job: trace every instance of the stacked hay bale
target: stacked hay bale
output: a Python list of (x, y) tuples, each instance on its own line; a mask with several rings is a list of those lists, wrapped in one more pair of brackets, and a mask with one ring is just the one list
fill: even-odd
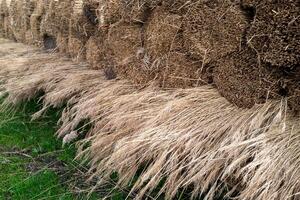
[[(23, 41), (24, 34), (29, 43), (41, 44), (46, 38), (55, 40), (60, 51), (68, 54), (76, 60), (86, 59), (94, 69), (104, 69), (108, 71), (108, 77), (114, 77), (118, 75), (131, 80), (135, 85), (147, 85), (154, 82), (163, 88), (178, 88), (194, 87), (205, 84), (212, 84), (217, 87), (221, 94), (233, 103), (241, 107), (250, 107), (257, 103), (263, 103), (269, 98), (289, 97), (291, 108), (299, 110), (299, 48), (299, 2), (295, 0), (274, 2), (249, 0), (238, 1), (226, 0), (221, 1), (193, 0), (189, 1), (179, 0), (133, 0), (127, 1), (105, 0), (101, 1), (93, 0), (50, 0), (12, 1), (10, 13), (6, 13), (9, 7), (4, 8), (7, 2), (3, 1), (1, 20), (1, 25), (7, 34), (13, 29), (17, 40)], [(10, 28), (9, 16), (15, 24)], [(20, 13), (27, 16), (27, 20), (22, 20)], [(26, 26), (30, 16), (30, 29)], [(35, 6), (32, 13), (32, 2)], [(25, 11), (21, 8), (30, 8)]]
[[(129, 0), (125, 1), (113, 0), (59, 0), (34, 0), (34, 9), (33, 13), (26, 11), (26, 16), (30, 16), (30, 26), (23, 29), (22, 24), (27, 24), (28, 21), (23, 22), (19, 14), (27, 1), (15, 1), (8, 6), (7, 1), (3, 1), (2, 5), (0, 26), (4, 29), (6, 37), (14, 37), (22, 42), (22, 33), (26, 32), (26, 40), (38, 45), (52, 37), (56, 40), (59, 50), (78, 60), (86, 59), (94, 69), (103, 69), (107, 79), (114, 79), (119, 76), (129, 79), (134, 85), (143, 86), (154, 83), (164, 89), (169, 88), (182, 88), (195, 87), (206, 84), (211, 84), (229, 101), (239, 107), (255, 108), (255, 104), (263, 104), (268, 99), (275, 99), (286, 98), (291, 109), (296, 112), (300, 112), (300, 79), (299, 56), (300, 51), (299, 0), (268, 1), (246, 0), (239, 1), (229, 0), (220, 1), (216, 0)], [(195, 135), (203, 135), (201, 131), (206, 131), (204, 127), (211, 122), (219, 111), (217, 107), (212, 108), (214, 115), (200, 115), (208, 121), (195, 129), (200, 131)], [(189, 116), (194, 117), (190, 106), (202, 96), (201, 92), (182, 105), (187, 108)], [(255, 156), (250, 146), (246, 157), (239, 161), (241, 167)], [(257, 121), (265, 126), (264, 118), (259, 115), (257, 120), (252, 121), (253, 115), (249, 115), (246, 119), (251, 121), (250, 126), (256, 126)], [(220, 143), (227, 142), (224, 134), (229, 128), (224, 128), (216, 131), (223, 137)], [(194, 90), (174, 90), (179, 92), (178, 96), (190, 95)], [(277, 120), (281, 115), (269, 113), (267, 108), (265, 115)], [(235, 125), (229, 137), (230, 138), (241, 131)], [(222, 170), (222, 166), (216, 163), (216, 171), (210, 172), (217, 175)], [(224, 109), (225, 114), (226, 120), (232, 118), (230, 110)], [(217, 123), (223, 127), (224, 119), (217, 115)], [(169, 113), (169, 101), (173, 96), (166, 102), (168, 112), (162, 111), (162, 116)], [(151, 105), (153, 92), (151, 91), (148, 102), (142, 103)], [(164, 121), (160, 116), (150, 123)], [(179, 122), (185, 124), (188, 117), (184, 116)], [(178, 133), (189, 133), (188, 129), (178, 130)], [(203, 179), (210, 179), (205, 176), (208, 171), (203, 169)], [(176, 119), (171, 117), (167, 123), (173, 124)], [(244, 120), (239, 119), (235, 116), (241, 126), (244, 125)], [(136, 115), (147, 118), (143, 112)], [(196, 125), (198, 119), (195, 118), (191, 123)], [(172, 124), (169, 129), (172, 134), (174, 128)], [(209, 140), (209, 135), (200, 141)], [(212, 112), (208, 109), (204, 106), (207, 113)], [(237, 114), (242, 110), (235, 108)], [(179, 172), (172, 178), (177, 179)], [(165, 127), (159, 133), (164, 134)], [(257, 132), (251, 132), (255, 138)], [(160, 137), (152, 141), (161, 141)], [(234, 180), (237, 177), (226, 177)], [(174, 116), (178, 116), (175, 108)], [(283, 105), (279, 110), (285, 110)], [(218, 157), (215, 161), (223, 160)], [(253, 170), (257, 166), (249, 167)], [(204, 113), (200, 108), (199, 113)], [(250, 139), (245, 135), (245, 140)], [(214, 127), (210, 127), (214, 133)], [(248, 126), (247, 131), (252, 130)]]
[(23, 0), (22, 12), (21, 23), (20, 23), (23, 30), (24, 35), (23, 38), (23, 42), (27, 43), (27, 38), (30, 38), (31, 30), (30, 19), (32, 14), (34, 10), (34, 0)]
[(11, 25), (14, 36), (15, 37), (17, 41), (24, 41), (23, 38), (23, 37), (25, 34), (24, 30), (22, 27), (21, 22), (23, 7), (23, 1), (12, 0), (10, 6), (9, 11), (10, 21), (10, 25)]
[(89, 38), (94, 35), (97, 28), (98, 22), (96, 14), (96, 9), (98, 8), (99, 2), (91, 0), (87, 1), (81, 0), (77, 0), (73, 2), (73, 9), (70, 22), (69, 31), (68, 45), (69, 53), (72, 57), (78, 60), (86, 59), (86, 48), (85, 46)]
[(242, 43), (240, 50), (233, 52), (227, 56), (218, 60), (214, 71), (214, 82), (223, 96), (239, 106), (246, 107), (251, 107), (256, 103), (263, 103), (269, 98), (275, 98), (288, 97), (290, 108), (297, 112), (300, 110), (299, 103), (299, 91), (300, 87), (299, 76), (299, 56), (300, 30), (299, 21), (300, 9), (298, 1), (256, 1), (250, 0), (248, 1), (242, 1), (240, 7), (248, 21), (248, 26), (245, 30)]
[(56, 4), (59, 2), (52, 0), (50, 1), (45, 3), (45, 13), (42, 18), (40, 30), (42, 32), (40, 33), (43, 38), (44, 46), (45, 47), (50, 49), (51, 48), (55, 48), (56, 44), (56, 36), (58, 33), (58, 29), (59, 27), (57, 26), (55, 18), (56, 18)]
[(26, 39), (27, 43), (36, 45), (41, 46), (43, 39), (41, 32), (41, 26), (42, 18), (45, 13), (45, 7), (44, 0), (35, 0), (34, 3), (34, 10), (31, 16), (30, 17), (30, 31), (27, 32)]
[(2, 34), (7, 38), (15, 40), (13, 32), (11, 25), (10, 16), (9, 8), (10, 8), (11, 1), (9, 0), (2, 0), (1, 5), (1, 17), (3, 29), (4, 33)]
[(6, 5), (6, 1), (5, 0), (1, 0), (3, 1), (0, 1), (0, 35), (1, 37), (5, 37), (5, 30), (4, 23), (6, 11), (5, 9)]
[[(111, 0), (100, 3), (97, 13), (101, 30), (109, 30), (99, 37), (95, 36), (89, 40), (88, 47), (93, 53), (91, 64), (97, 68), (102, 68), (104, 58), (111, 58), (110, 65), (115, 66), (117, 74), (129, 79), (136, 84), (147, 84), (154, 81), (164, 88), (175, 87), (193, 87), (203, 84), (213, 84), (219, 89), (220, 93), (233, 103), (241, 107), (251, 107), (256, 103), (263, 103), (269, 98), (279, 98), (283, 96), (289, 96), (293, 109), (298, 109), (299, 99), (297, 92), (300, 87), (297, 74), (299, 73), (294, 67), (299, 64), (298, 44), (299, 40), (298, 28), (299, 6), (295, 5), (296, 1), (286, 2), (284, 13), (277, 17), (272, 28), (266, 29), (262, 26), (260, 30), (270, 30), (265, 35), (269, 35), (276, 30), (276, 24), (286, 24), (292, 35), (290, 40), (286, 42), (285, 49), (291, 43), (290, 47), (294, 53), (290, 54), (286, 53), (285, 65), (292, 66), (291, 71), (287, 73), (270, 65), (277, 64), (267, 61), (273, 51), (273, 57), (279, 58), (285, 55), (275, 51), (274, 44), (281, 45), (275, 41), (281, 38), (277, 35), (273, 36), (273, 47), (266, 51), (258, 52), (259, 47), (255, 47), (255, 33), (256, 21), (267, 26), (270, 17), (258, 19), (260, 15), (268, 16), (275, 12), (271, 8), (276, 8), (276, 3), (268, 4), (268, 0), (263, 4), (254, 3), (225, 0), (221, 1), (183, 1), (179, 0), (173, 1), (115, 1)], [(261, 41), (256, 43), (265, 46)], [(262, 6), (261, 11), (256, 6)], [(291, 10), (291, 15), (286, 13)], [(269, 10), (264, 9), (267, 6)]]
[(30, 18), (34, 8), (33, 7), (33, 2), (30, 0), (22, 0), (16, 1), (18, 0), (14, 0), (10, 2), (9, 12), (10, 24), (13, 34), (16, 40), (22, 42), (26, 43), (26, 37), (27, 33), (30, 29)]
[(57, 27), (58, 27), (58, 31), (56, 37), (57, 42), (57, 46), (60, 52), (63, 53), (68, 53), (68, 41), (69, 29), (70, 21), (72, 10), (72, 2), (69, 0), (61, 0), (56, 3), (55, 12), (55, 16), (54, 20)]

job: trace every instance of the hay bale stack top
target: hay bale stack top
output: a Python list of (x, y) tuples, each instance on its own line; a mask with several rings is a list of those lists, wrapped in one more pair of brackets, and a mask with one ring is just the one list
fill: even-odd
[[(290, 107), (295, 110), (300, 110), (299, 101), (300, 80), (299, 64), (300, 48), (299, 1), (295, 0), (270, 1), (244, 0), (239, 1), (227, 0), (218, 1), (196, 0), (185, 1), (181, 0), (133, 0), (127, 1), (105, 0), (100, 1), (94, 0), (35, 0), (7, 1), (3, 0), (1, 6), (0, 26), (4, 36), (20, 41), (38, 45), (45, 44), (45, 39), (56, 40), (56, 45), (51, 48), (56, 48), (72, 57), (81, 60), (86, 58), (93, 68), (105, 69), (115, 75), (109, 77), (123, 77), (129, 79), (136, 85), (147, 85), (154, 82), (163, 88), (180, 88), (195, 87), (205, 84), (211, 84), (218, 88), (221, 94), (233, 103), (241, 107), (250, 107), (257, 103), (264, 103), (267, 98), (275, 98), (288, 97)], [(17, 23), (11, 24), (11, 20)]]

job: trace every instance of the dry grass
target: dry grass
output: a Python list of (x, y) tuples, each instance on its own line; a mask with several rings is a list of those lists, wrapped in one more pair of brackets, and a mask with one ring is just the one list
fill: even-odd
[(290, 115), (287, 109), (286, 101), (269, 101), (262, 105), (257, 105), (250, 109), (240, 109), (231, 104), (218, 94), (215, 89), (209, 86), (203, 86), (191, 89), (161, 90), (154, 86), (138, 89), (123, 80), (105, 80), (103, 72), (89, 69), (84, 63), (75, 65), (71, 62), (54, 54), (49, 55), (19, 44), (10, 43), (6, 41), (1, 46), (1, 51), (6, 52), (9, 48), (10, 53), (0, 58), (0, 77), (2, 84), (2, 90), (9, 94), (5, 103), (13, 104), (33, 98), (39, 91), (46, 92), (42, 99), (44, 107), (34, 118), (40, 116), (48, 107), (66, 105), (60, 120), (60, 128), (57, 133), (66, 143), (81, 134), (81, 122), (89, 120), (92, 127), (84, 139), (78, 143), (79, 151), (77, 156), (89, 160), (91, 165), (91, 171), (99, 180), (99, 185), (113, 172), (119, 172), (119, 186), (126, 186), (143, 165), (143, 170), (132, 189), (137, 199), (141, 199), (155, 189), (160, 182), (165, 181), (159, 193), (165, 193), (167, 198), (173, 197), (178, 190), (192, 187), (192, 197), (202, 194), (206, 194), (206, 199), (213, 199), (214, 195), (227, 183), (231, 184), (228, 196), (236, 189), (240, 190), (237, 199), (259, 199), (263, 200), (284, 199), (299, 199), (300, 150), (299, 146), (300, 136), (299, 118)]

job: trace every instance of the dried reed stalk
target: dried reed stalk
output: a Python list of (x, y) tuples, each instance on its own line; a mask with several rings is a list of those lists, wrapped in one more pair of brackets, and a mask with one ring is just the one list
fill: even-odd
[(153, 86), (141, 89), (136, 88), (124, 80), (105, 80), (102, 71), (92, 70), (83, 63), (76, 65), (64, 58), (39, 52), (35, 49), (19, 44), (0, 41), (1, 45), (0, 52), (0, 78), (2, 94), (7, 93), (6, 103), (13, 104), (33, 98), (39, 90), (45, 92), (43, 99), (44, 108), (33, 116), (38, 117), (50, 106), (58, 107), (63, 104), (67, 105), (62, 114), (59, 124), (58, 136), (63, 137), (65, 142), (69, 142), (81, 133), (81, 122), (88, 120), (92, 127), (84, 139), (79, 142), (78, 157), (90, 160), (91, 170), (98, 179), (100, 185), (112, 172), (118, 172), (120, 186), (126, 186), (138, 172), (140, 167), (144, 167), (131, 191), (137, 199), (142, 199), (157, 187), (160, 182), (165, 181), (158, 194), (164, 193), (167, 198), (172, 198), (181, 189), (192, 188), (192, 198), (200, 194), (205, 194), (206, 199), (212, 199), (228, 181), (232, 184), (227, 196), (232, 195), (234, 190), (238, 188), (240, 192), (236, 199), (257, 199), (262, 200), (285, 199), (299, 199), (300, 161), (300, 127), (299, 118), (291, 115), (287, 109), (286, 100), (276, 101), (270, 101), (261, 105), (256, 105), (250, 109), (241, 109), (231, 104), (218, 94), (216, 90), (208, 85), (190, 89), (160, 90)]

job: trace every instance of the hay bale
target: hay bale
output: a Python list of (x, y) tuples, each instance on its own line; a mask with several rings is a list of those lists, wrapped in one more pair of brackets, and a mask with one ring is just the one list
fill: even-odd
[(147, 23), (148, 18), (156, 7), (162, 6), (167, 10), (171, 12), (178, 13), (182, 13), (182, 10), (190, 5), (191, 1), (179, 0), (133, 0), (125, 1), (113, 0), (109, 0), (99, 5), (99, 9), (98, 17), (102, 23), (102, 24), (107, 25), (116, 23), (120, 21), (124, 21), (128, 23)]
[(43, 38), (43, 34), (41, 34), (40, 25), (41, 27), (42, 18), (45, 13), (45, 5), (43, 0), (36, 0), (34, 3), (34, 7), (35, 7), (33, 12), (31, 16), (30, 17), (30, 27), (32, 34), (33, 39), (33, 43), (39, 46), (42, 44)]
[(26, 34), (22, 32), (21, 25), (21, 14), (23, 1), (20, 1), (12, 0), (10, 4), (10, 7), (8, 8), (10, 21), (10, 25), (15, 38), (17, 38), (15, 39), (20, 42), (22, 41), (22, 37)]
[(228, 0), (222, 1), (206, 1), (202, 0), (196, 2), (190, 6), (189, 10), (185, 17), (184, 24), (184, 32), (185, 46), (193, 58), (202, 60), (206, 63), (216, 60), (240, 48), (243, 36), (247, 26), (247, 20), (245, 17), (238, 4)]
[(123, 23), (121, 23), (114, 26), (111, 26), (108, 33), (107, 43), (112, 52), (114, 57), (117, 64), (122, 64), (130, 62), (130, 60), (136, 57), (137, 53), (142, 47), (142, 27), (138, 25)]
[(214, 82), (220, 93), (231, 102), (240, 107), (251, 107), (257, 103), (259, 104), (264, 103), (268, 99), (280, 99), (284, 97), (288, 98), (288, 103), (291, 109), (295, 111), (300, 111), (299, 101), (300, 97), (300, 79), (299, 77), (300, 69), (294, 69), (290, 71), (283, 70), (279, 68), (275, 68), (269, 65), (268, 63), (260, 62), (257, 58), (256, 52), (251, 48), (247, 48), (233, 53), (217, 61), (213, 76), (214, 78)]
[(12, 0), (10, 4), (9, 13), (10, 20), (13, 33), (17, 41), (22, 42), (26, 42), (26, 32), (31, 29), (30, 24), (30, 18), (33, 12), (34, 8), (33, 2), (29, 0), (22, 0), (16, 1)]
[(213, 77), (214, 77), (214, 82), (220, 93), (228, 100), (232, 103), (240, 107), (246, 107), (250, 108), (256, 103), (263, 103), (269, 98), (277, 84), (275, 79), (270, 79), (270, 73), (266, 71), (265, 67), (259, 65), (255, 51), (248, 49), (235, 52), (217, 61), (216, 66)]
[(71, 16), (70, 28), (69, 33), (74, 36), (75, 36), (80, 39), (81, 38), (87, 41), (88, 38), (94, 34), (97, 28), (98, 23), (96, 14), (96, 10), (98, 7), (98, 3), (87, 1), (78, 0), (74, 2), (72, 15)]
[(56, 35), (57, 47), (60, 53), (67, 53), (68, 51), (68, 37), (66, 37), (61, 33), (59, 33)]
[(182, 16), (175, 14), (171, 14), (167, 11), (165, 11), (162, 7), (158, 7), (153, 12), (149, 18), (147, 23), (145, 26), (145, 38), (144, 40), (146, 49), (149, 54), (154, 60), (158, 58), (163, 57), (171, 51), (180, 48), (183, 44), (177, 44), (182, 42), (179, 37), (180, 37), (179, 31), (181, 31), (182, 25)]
[(31, 30), (27, 30), (29, 31), (26, 31), (25, 36), (25, 43), (28, 44), (33, 45), (34, 43), (34, 38)]
[(100, 5), (100, 9), (99, 17), (104, 25), (114, 24), (115, 23), (122, 20), (128, 23), (133, 22), (140, 22), (142, 23), (146, 21), (148, 8), (144, 1), (131, 0), (133, 1), (126, 1), (108, 0), (104, 5)]
[(59, 27), (57, 26), (55, 18), (56, 18), (56, 7), (58, 2), (57, 2), (54, 0), (50, 0), (45, 6), (45, 14), (42, 18), (40, 30), (41, 30), (41, 33), (45, 35), (45, 34), (53, 36), (55, 36), (59, 33), (58, 32)]
[(103, 36), (98, 35), (98, 36), (91, 36), (86, 44), (86, 57), (87, 61), (91, 66), (94, 69), (104, 69), (109, 63), (110, 56), (108, 54), (107, 45), (104, 44), (105, 39)]
[(9, 0), (2, 0), (1, 3), (0, 13), (1, 15), (1, 23), (2, 27), (1, 31), (3, 36), (10, 39), (15, 39), (14, 36), (12, 29), (11, 23), (11, 19), (9, 15), (10, 15), (10, 7), (11, 1)]
[(256, 13), (251, 27), (247, 36), (248, 44), (258, 52), (262, 60), (276, 66), (288, 68), (299, 66), (300, 60), (300, 21), (299, 14), (300, 16), (300, 3), (298, 0), (286, 1), (288, 0), (280, 1), (269, 1), (266, 0), (262, 1), (248, 1), (244, 2), (244, 7), (255, 9)]
[[(98, 24), (97, 18), (95, 12), (96, 14), (96, 10), (98, 7), (98, 2), (92, 1), (88, 1), (76, 0), (78, 1), (74, 1), (72, 14), (71, 14), (69, 30), (69, 48), (74, 48), (69, 50), (71, 57), (75, 57), (75, 59), (85, 59), (86, 57), (86, 48), (85, 46), (90, 37), (94, 35), (96, 32)], [(80, 55), (79, 57), (77, 56)]]
[(70, 35), (68, 38), (68, 54), (72, 57), (74, 61), (80, 61), (86, 59), (86, 52), (85, 43), (83, 42), (79, 39)]
[[(171, 13), (163, 7), (158, 6), (153, 12), (149, 18), (145, 28), (145, 37), (144, 41), (147, 54), (149, 58), (150, 66), (156, 66), (152, 67), (154, 73), (159, 82), (162, 87), (190, 87), (205, 84), (211, 82), (208, 74), (208, 70), (203, 66), (201, 61), (191, 59), (183, 49), (182, 26), (183, 19), (181, 15)], [(157, 62), (160, 64), (156, 67)]]
[(55, 9), (55, 23), (56, 23), (58, 27), (58, 31), (63, 37), (67, 37), (69, 35), (70, 17), (71, 19), (72, 9), (72, 1), (70, 0), (60, 0), (58, 4), (56, 4)]

